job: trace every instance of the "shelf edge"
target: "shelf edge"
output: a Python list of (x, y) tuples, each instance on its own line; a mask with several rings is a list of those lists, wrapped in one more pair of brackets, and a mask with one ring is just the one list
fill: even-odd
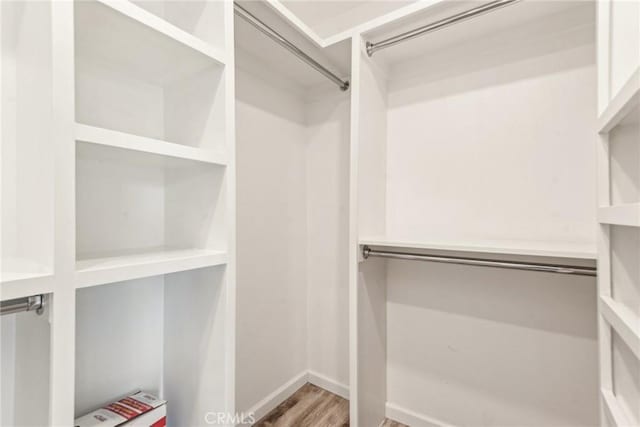
[(359, 244), (362, 245), (388, 247), (394, 247), (411, 249), (444, 251), (510, 255), (517, 256), (529, 256), (553, 258), (561, 258), (582, 259), (592, 261), (596, 260), (597, 254), (595, 250), (592, 252), (583, 251), (530, 249), (519, 247), (497, 246), (481, 246), (427, 242), (418, 242), (398, 241), (376, 238), (367, 238), (359, 238)]
[(76, 141), (101, 145), (129, 150), (181, 159), (196, 161), (223, 166), (227, 164), (226, 160), (223, 156), (212, 151), (183, 145), (152, 138), (145, 137), (88, 125), (76, 123), (75, 128), (75, 137)]
[(43, 273), (45, 274), (34, 275), (3, 282), (0, 285), (0, 300), (7, 300), (42, 294), (48, 294), (54, 291), (55, 276), (51, 273)]
[(122, 262), (122, 265), (117, 265), (105, 267), (94, 267), (76, 270), (76, 279), (75, 281), (77, 289), (124, 281), (202, 268), (223, 265), (227, 263), (227, 252), (213, 252), (188, 256), (174, 257), (175, 258), (142, 261), (130, 263)]
[(640, 317), (634, 315), (618, 302), (609, 297), (601, 296), (599, 303), (600, 312), (606, 321), (626, 343), (638, 359), (640, 359)]
[(607, 106), (598, 119), (598, 125), (599, 133), (604, 134), (609, 132), (625, 118), (633, 108), (640, 104), (640, 67), (638, 67), (619, 91), (610, 101)]
[(601, 223), (606, 224), (628, 226), (640, 227), (640, 203), (635, 203), (631, 204), (617, 205), (600, 207), (598, 210), (598, 221)]
[(610, 390), (601, 389), (601, 398), (603, 402), (605, 410), (609, 416), (610, 419), (615, 423), (615, 427), (627, 427), (632, 425), (623, 411), (614, 394)]

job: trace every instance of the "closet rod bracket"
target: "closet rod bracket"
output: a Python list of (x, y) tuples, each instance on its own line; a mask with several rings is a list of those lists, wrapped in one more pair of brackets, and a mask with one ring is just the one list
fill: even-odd
[(18, 313), (28, 311), (35, 311), (39, 315), (43, 314), (46, 299), (45, 295), (35, 295), (31, 296), (4, 301), (0, 302), (0, 315), (5, 315)]

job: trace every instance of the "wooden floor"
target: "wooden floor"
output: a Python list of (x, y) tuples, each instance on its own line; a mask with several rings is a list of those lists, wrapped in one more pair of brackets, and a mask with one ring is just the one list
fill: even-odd
[[(256, 423), (254, 427), (349, 427), (349, 401), (317, 386), (307, 383), (286, 400)], [(409, 427), (394, 421), (386, 420), (382, 427)]]

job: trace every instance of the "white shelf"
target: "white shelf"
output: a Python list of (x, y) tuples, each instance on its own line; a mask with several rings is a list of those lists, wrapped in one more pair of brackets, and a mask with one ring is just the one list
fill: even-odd
[(76, 2), (74, 6), (76, 21), (76, 57), (82, 59), (85, 63), (98, 64), (107, 64), (111, 70), (120, 70), (130, 77), (160, 85), (164, 85), (190, 77), (213, 65), (220, 66), (224, 64), (223, 55), (215, 49), (193, 36), (177, 28), (158, 17), (129, 2), (123, 1), (97, 2)]
[(640, 203), (633, 203), (631, 204), (627, 204), (603, 207), (598, 208), (598, 220), (600, 223), (616, 225), (640, 227)]
[[(640, 67), (634, 71), (634, 72), (624, 85), (609, 103), (606, 109), (600, 116), (598, 120), (598, 128), (600, 133), (607, 133), (626, 119), (629, 115), (634, 113), (635, 109), (640, 105)], [(638, 119), (632, 117), (631, 120)]]
[(586, 245), (566, 245), (553, 247), (539, 242), (493, 242), (471, 243), (460, 242), (456, 243), (434, 242), (421, 242), (397, 240), (377, 237), (366, 237), (359, 240), (360, 245), (365, 245), (379, 247), (447, 251), (466, 252), (492, 254), (499, 254), (523, 256), (529, 256), (594, 260), (596, 259), (596, 253), (595, 248), (591, 248)]
[(220, 165), (226, 165), (226, 157), (214, 151), (187, 146), (157, 139), (144, 137), (83, 124), (76, 123), (76, 140), (96, 144), (148, 153), (195, 161)]
[(606, 321), (610, 324), (638, 358), (640, 359), (640, 317), (633, 313), (628, 309), (611, 298), (605, 296), (601, 296), (599, 305), (600, 312)]
[(33, 295), (46, 294), (53, 292), (54, 282), (54, 277), (50, 272), (37, 274), (9, 272), (10, 273), (2, 272), (2, 282), (0, 286), (0, 300), (9, 300)]
[(123, 0), (96, 0), (99, 2), (151, 29), (191, 49), (209, 57), (219, 63), (224, 65), (225, 61), (223, 52), (211, 45), (159, 17), (136, 5), (129, 1)]
[(614, 422), (614, 427), (627, 427), (632, 425), (625, 414), (616, 397), (612, 392), (608, 390), (602, 389), (601, 394), (602, 400), (604, 404), (603, 406), (608, 415), (609, 419)]
[(53, 288), (53, 273), (49, 267), (38, 263), (32, 260), (21, 258), (9, 258), (1, 261), (2, 271), (0, 274), (0, 300), (5, 300), (23, 297), (33, 295), (52, 292)]
[(223, 251), (196, 249), (186, 249), (184, 250), (161, 250), (144, 253), (108, 257), (84, 259), (76, 261), (76, 287), (80, 288), (164, 274), (226, 264), (228, 255)]

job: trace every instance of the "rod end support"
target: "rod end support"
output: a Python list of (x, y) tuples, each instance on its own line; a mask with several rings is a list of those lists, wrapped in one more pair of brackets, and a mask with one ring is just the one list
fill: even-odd
[(346, 79), (340, 87), (341, 91), (345, 91), (349, 90), (350, 86), (350, 82), (347, 80)]
[(372, 42), (368, 41), (367, 40), (365, 45), (367, 54), (370, 58), (373, 54), (375, 49), (374, 50), (374, 45)]
[(362, 254), (364, 259), (368, 259), (368, 258), (370, 255), (371, 250), (368, 245), (364, 245), (362, 249)]

